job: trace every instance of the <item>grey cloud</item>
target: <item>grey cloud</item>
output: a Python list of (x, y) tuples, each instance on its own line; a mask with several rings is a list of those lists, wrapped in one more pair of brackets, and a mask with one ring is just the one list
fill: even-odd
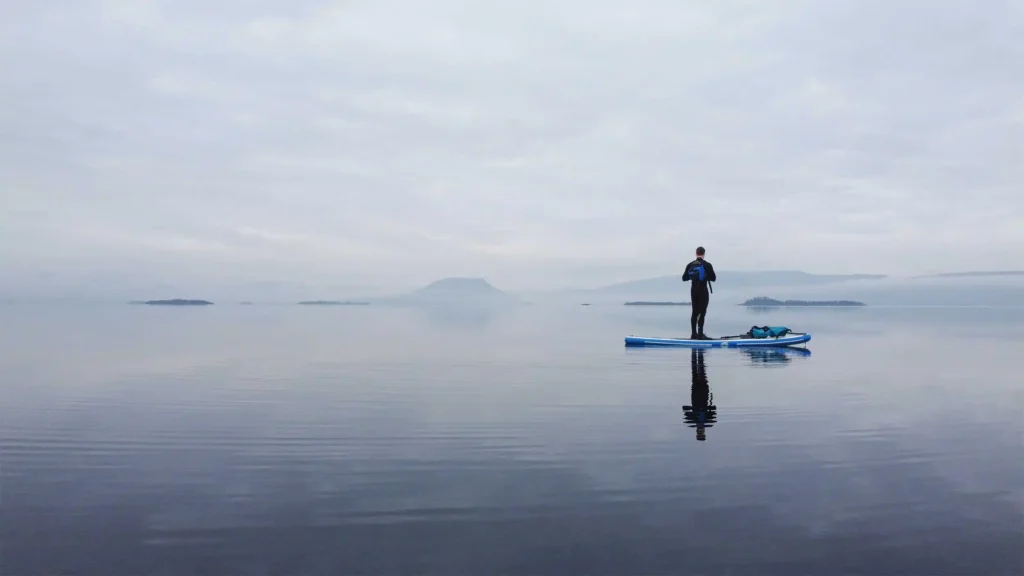
[(1012, 2), (679, 2), (675, 1), (486, 3), (446, 0), (435, 2), (108, 2), (12, 3), (0, 39), (0, 132), (0, 264), (21, 272), (69, 266), (192, 278), (209, 275), (246, 282), (300, 279), (380, 284), (425, 282), (446, 274), (482, 275), (507, 288), (586, 283), (621, 280), (622, 271), (678, 269), (698, 242), (709, 247), (719, 268), (802, 268), (810, 271), (916, 273), (970, 257), (976, 268), (1024, 268), (1024, 204), (1017, 192), (1024, 179), (1024, 86), (1020, 8)]

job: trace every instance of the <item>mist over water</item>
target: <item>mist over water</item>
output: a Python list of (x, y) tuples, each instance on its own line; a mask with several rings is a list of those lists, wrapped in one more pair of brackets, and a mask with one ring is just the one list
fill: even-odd
[[(995, 0), (965, 3), (685, 1), (431, 2), (122, 0), (8, 1), (0, 12), (0, 402), (0, 576), (445, 575), (1024, 575), (1024, 144), (1023, 3)], [(680, 276), (699, 248), (717, 274), (705, 329), (710, 336), (739, 335), (754, 325), (783, 325), (814, 336), (806, 350), (626, 350), (624, 336), (688, 336), (688, 306), (624, 306), (625, 301), (685, 301), (691, 297)], [(740, 304), (759, 296), (782, 300), (858, 300), (866, 307), (747, 309)], [(202, 307), (141, 304), (172, 299), (211, 301)]]
[[(495, 308), (235, 306), (173, 309), (119, 305), (0, 306), (0, 528), (4, 574), (570, 574), (679, 573), (804, 574), (1020, 574), (1024, 526), (1024, 400), (1019, 379), (1024, 308), (867, 308), (747, 310), (712, 299), (706, 330), (714, 336), (743, 332), (753, 324), (781, 324), (815, 335), (805, 351), (625, 349), (623, 335), (669, 336), (688, 333), (688, 307), (538, 305)], [(694, 408), (715, 407), (699, 438)]]

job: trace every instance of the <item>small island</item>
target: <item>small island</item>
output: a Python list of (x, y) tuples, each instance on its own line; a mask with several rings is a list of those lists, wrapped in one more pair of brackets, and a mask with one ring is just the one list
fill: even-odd
[(132, 303), (139, 303), (147, 305), (159, 305), (182, 306), (204, 306), (213, 304), (214, 303), (206, 300), (192, 299), (170, 299), (166, 300), (152, 300)]
[(817, 301), (793, 300), (778, 300), (766, 297), (756, 297), (748, 300), (741, 304), (741, 306), (754, 307), (853, 307), (866, 306), (863, 302), (847, 300)]
[(319, 300), (314, 301), (302, 301), (297, 304), (301, 305), (330, 306), (364, 306), (370, 304), (367, 302), (337, 301)]
[(687, 306), (691, 304), (690, 302), (682, 302), (660, 301), (635, 301), (623, 303), (628, 306)]

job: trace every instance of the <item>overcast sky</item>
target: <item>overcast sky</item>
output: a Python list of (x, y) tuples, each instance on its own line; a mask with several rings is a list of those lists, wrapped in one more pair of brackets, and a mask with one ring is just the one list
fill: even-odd
[(243, 282), (292, 280), (363, 286), (415, 285), (448, 275), (483, 276), (504, 288), (586, 285), (679, 272), (700, 243), (718, 269), (801, 269), (812, 272), (879, 272), (899, 275), (951, 270), (1024, 268), (1024, 16), (1020, 1), (622, 1), (594, 0), (494, 1), (8, 0), (0, 12), (0, 267), (11, 280), (50, 275), (211, 279)]

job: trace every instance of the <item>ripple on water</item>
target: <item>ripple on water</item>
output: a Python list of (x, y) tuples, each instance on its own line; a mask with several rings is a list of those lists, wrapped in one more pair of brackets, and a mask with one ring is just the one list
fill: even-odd
[[(1019, 566), (1023, 490), (1021, 396), (1015, 390), (1019, 362), (997, 342), (978, 352), (970, 342), (856, 318), (848, 334), (836, 329), (813, 342), (811, 354), (789, 351), (623, 350), (621, 317), (587, 316), (592, 324), (558, 326), (563, 333), (576, 330), (588, 346), (535, 341), (550, 326), (542, 316), (516, 316), (485, 334), (463, 333), (461, 351), (434, 345), (445, 336), (392, 310), (389, 321), (401, 322), (403, 347), (384, 348), (366, 331), (322, 319), (302, 321), (280, 316), (290, 340), (309, 338), (308, 346), (269, 347), (282, 339), (233, 329), (231, 323), (200, 331), (179, 317), (174, 327), (203, 345), (180, 338), (172, 356), (132, 357), (104, 372), (79, 354), (81, 378), (69, 367), (0, 366), (6, 401), (0, 405), (5, 567), (11, 574), (106, 573), (120, 565), (125, 573), (261, 573), (276, 565), (283, 573), (569, 573), (677, 573), (682, 565), (715, 573), (850, 573), (1007, 574)], [(683, 409), (702, 399), (693, 374), (698, 357), (717, 414), (701, 441)]]

